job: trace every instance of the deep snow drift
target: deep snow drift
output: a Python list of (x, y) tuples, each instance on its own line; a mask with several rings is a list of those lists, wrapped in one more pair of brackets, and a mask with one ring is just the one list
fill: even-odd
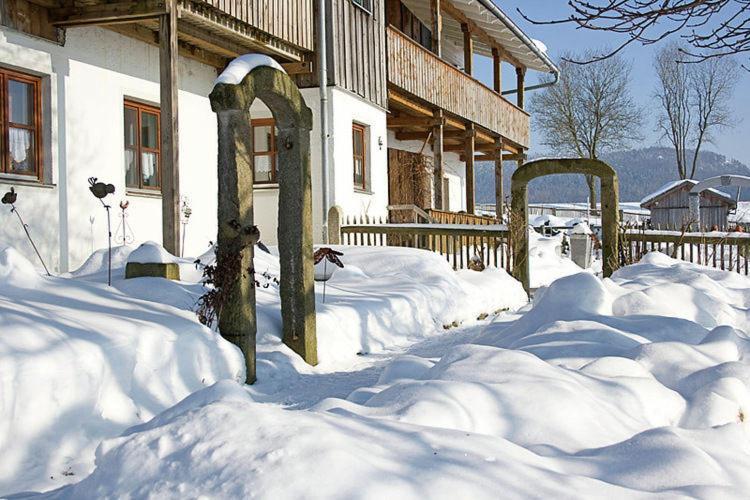
[(53, 493), (51, 498), (180, 498), (184, 497), (337, 498), (498, 498), (603, 498), (676, 497), (745, 498), (750, 490), (750, 445), (747, 416), (750, 406), (747, 326), (750, 282), (747, 278), (651, 254), (603, 282), (587, 272), (562, 278), (539, 294), (532, 309), (514, 323), (504, 319), (478, 329), (474, 342), (451, 349), (440, 359), (411, 354), (391, 361), (375, 383), (352, 392), (348, 398), (327, 398), (310, 410), (296, 411), (258, 402), (256, 396), (229, 380), (194, 394), (155, 419), (99, 446), (96, 471), (83, 481)]
[[(41, 277), (31, 264), (10, 247), (0, 251), (0, 495), (25, 490), (45, 490), (82, 479), (94, 468), (94, 450), (102, 439), (115, 437), (128, 427), (145, 422), (191, 394), (220, 380), (245, 380), (240, 351), (198, 322), (192, 310), (203, 291), (193, 260), (165, 255), (162, 248), (148, 243), (141, 248), (117, 247), (113, 259), (113, 287), (106, 287), (106, 251), (95, 252), (80, 269), (62, 278)], [(479, 316), (524, 305), (528, 301), (520, 285), (501, 270), (456, 273), (436, 254), (409, 249), (344, 248), (346, 268), (338, 270), (326, 286), (326, 302), (322, 303), (322, 285), (317, 284), (320, 366), (310, 368), (281, 343), (278, 287), (273, 279), (280, 270), (277, 257), (258, 251), (255, 265), (261, 287), (257, 289), (259, 323), (258, 348), (259, 383), (252, 388), (256, 399), (309, 405), (329, 395), (346, 395), (356, 376), (341, 387), (322, 387), (315, 380), (315, 374), (355, 369), (366, 357), (451, 331), (459, 324), (476, 324)], [(124, 280), (124, 265), (129, 261), (155, 260), (180, 263), (182, 283), (153, 278)], [(214, 255), (209, 251), (199, 259), (208, 264)]]

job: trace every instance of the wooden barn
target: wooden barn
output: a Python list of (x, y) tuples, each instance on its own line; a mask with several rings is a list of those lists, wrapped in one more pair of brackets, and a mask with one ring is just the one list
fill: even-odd
[[(642, 200), (640, 206), (651, 211), (651, 223), (654, 228), (670, 230), (680, 230), (690, 221), (689, 208), (689, 192), (698, 182), (690, 179), (671, 182), (662, 187)], [(704, 230), (710, 230), (715, 227), (722, 231), (728, 229), (728, 215), (738, 207), (735, 200), (727, 194), (714, 189), (709, 189), (702, 192), (700, 196), (701, 206), (701, 216), (700, 227)]]

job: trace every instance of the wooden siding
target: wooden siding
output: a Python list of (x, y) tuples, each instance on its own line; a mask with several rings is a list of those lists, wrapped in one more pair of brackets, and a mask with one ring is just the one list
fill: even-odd
[(529, 115), (477, 80), (441, 59), (393, 27), (387, 27), (387, 61), (388, 83), (412, 95), (502, 136), (515, 144), (525, 147), (529, 147)]
[[(383, 108), (387, 108), (387, 91), (385, 53), (385, 0), (372, 0), (372, 12), (368, 13), (348, 0), (327, 0), (327, 35), (328, 85), (335, 85), (345, 89)], [(295, 80), (300, 87), (318, 87), (317, 70), (317, 60), (313, 60), (315, 68), (312, 74), (295, 76)]]
[[(684, 224), (689, 223), (689, 190), (694, 186), (691, 184), (684, 184), (660, 196), (643, 206), (651, 210), (651, 223), (654, 228), (674, 230), (681, 230)], [(700, 227), (709, 231), (714, 225), (723, 230), (727, 227), (729, 210), (735, 205), (710, 191), (703, 191), (701, 195), (701, 216)]]
[(49, 40), (56, 43), (61, 43), (62, 38), (58, 35), (58, 30), (50, 23), (48, 10), (42, 6), (26, 0), (0, 0), (0, 25), (22, 32)]
[(206, 3), (227, 14), (237, 19), (255, 27), (276, 38), (310, 51), (314, 50), (314, 27), (313, 0), (202, 0), (201, 3)]

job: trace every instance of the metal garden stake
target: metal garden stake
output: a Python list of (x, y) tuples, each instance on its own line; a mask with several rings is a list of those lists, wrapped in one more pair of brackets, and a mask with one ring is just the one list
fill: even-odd
[(108, 285), (111, 286), (112, 248), (112, 236), (110, 210), (112, 208), (103, 201), (105, 197), (110, 194), (114, 194), (116, 188), (111, 184), (106, 184), (99, 182), (97, 178), (92, 177), (88, 179), (90, 186), (90, 190), (95, 197), (101, 202), (107, 213), (108, 239)]
[(51, 275), (44, 261), (31, 236), (27, 226), (24, 222), (20, 214), (15, 206), (15, 203), (17, 199), (17, 194), (12, 186), (10, 190), (3, 196), (1, 202), (11, 206), (11, 213), (15, 213), (28, 239), (40, 261), (48, 277)]

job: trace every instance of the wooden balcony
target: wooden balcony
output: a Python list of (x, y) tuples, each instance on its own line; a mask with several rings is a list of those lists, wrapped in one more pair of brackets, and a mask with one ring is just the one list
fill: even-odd
[(529, 114), (522, 110), (482, 83), (438, 57), (393, 27), (387, 27), (387, 74), (389, 86), (395, 88), (458, 117), (471, 122), (524, 148), (528, 148), (530, 131)]

